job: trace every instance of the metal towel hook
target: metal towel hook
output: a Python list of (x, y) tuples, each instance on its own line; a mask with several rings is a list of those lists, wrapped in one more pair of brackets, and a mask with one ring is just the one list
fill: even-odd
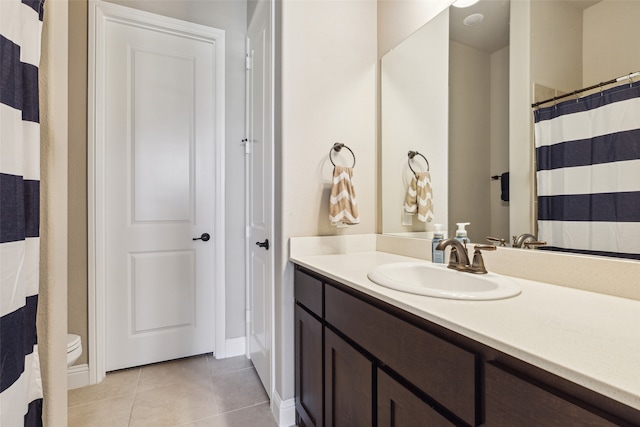
[(415, 170), (412, 168), (411, 164), (411, 160), (417, 155), (423, 158), (426, 163), (428, 172), (430, 169), (429, 163), (425, 156), (422, 154), (416, 151), (409, 151), (408, 154), (408, 165), (410, 169), (414, 174), (417, 179), (417, 174)]
[(351, 154), (353, 158), (353, 163), (352, 168), (355, 167), (356, 161), (356, 159), (355, 155), (351, 149), (347, 146), (345, 144), (336, 142), (332, 147), (329, 154), (329, 158), (331, 162), (334, 167), (336, 166), (332, 158), (332, 154), (334, 151), (339, 152), (343, 149), (341, 148), (346, 148)]

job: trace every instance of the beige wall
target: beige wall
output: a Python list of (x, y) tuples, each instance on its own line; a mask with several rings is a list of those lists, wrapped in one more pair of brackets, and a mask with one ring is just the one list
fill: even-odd
[(491, 120), (490, 96), (491, 82), (491, 67), (490, 54), (451, 41), (450, 48), (450, 72), (449, 97), (450, 101), (449, 152), (449, 236), (455, 236), (456, 222), (471, 222), (467, 228), (469, 238), (474, 242), (484, 242), (485, 236), (490, 235), (491, 219), (490, 193), (491, 155), (490, 144)]
[[(381, 178), (382, 233), (424, 232), (434, 230), (433, 223), (439, 223), (446, 227), (450, 212), (448, 208), (448, 185), (449, 85), (449, 14), (447, 10), (431, 20), (428, 25), (423, 26), (382, 58), (380, 75), (381, 85), (381, 115), (380, 119), (381, 133)], [(410, 216), (413, 226), (404, 226), (402, 222), (406, 192), (413, 175), (408, 165), (408, 151), (418, 151), (427, 158), (432, 182), (434, 217), (433, 222), (424, 223), (417, 220), (417, 215)], [(426, 161), (418, 156), (411, 161), (416, 171), (427, 171)]]
[(531, 6), (531, 81), (537, 83), (566, 92), (580, 88), (582, 84), (582, 12), (572, 6), (567, 2), (543, 1), (532, 1)]
[(510, 234), (530, 233), (534, 229), (535, 217), (533, 200), (534, 196), (534, 182), (532, 126), (531, 111), (531, 44), (530, 32), (531, 24), (531, 9), (529, 1), (512, 1), (510, 13), (510, 50), (509, 67), (510, 71), (509, 84), (509, 160), (510, 182), (509, 223)]
[(638, 18), (640, 14), (640, 1), (607, 0), (585, 10), (584, 17), (584, 44), (583, 53), (584, 65), (582, 86), (586, 87), (640, 70), (640, 57), (637, 53), (637, 40)]
[[(490, 154), (490, 176), (499, 175), (509, 170), (509, 45), (491, 55), (490, 100), (491, 109)], [(491, 221), (489, 235), (500, 238), (509, 239), (509, 202), (501, 201), (501, 185), (499, 181), (491, 181), (489, 198)], [(481, 238), (487, 237), (480, 235)]]
[(40, 362), (42, 371), (44, 394), (44, 409), (43, 420), (45, 427), (67, 426), (66, 334), (67, 330), (67, 227), (68, 207), (67, 201), (68, 165), (68, 25), (69, 15), (67, 0), (52, 0), (46, 4), (42, 43), (42, 53), (40, 71), (41, 165), (41, 219), (40, 232), (41, 252), (38, 324)]
[(68, 68), (69, 84), (68, 125), (69, 129), (68, 156), (69, 167), (68, 172), (68, 289), (68, 332), (80, 335), (83, 347), (83, 353), (76, 364), (88, 364), (87, 285), (88, 270), (87, 265), (87, 108), (87, 1), (69, 1), (69, 36), (68, 49), (69, 63)]
[[(376, 185), (376, 68), (377, 60), (376, 37), (376, 1), (285, 1), (277, 4), (276, 63), (276, 230), (275, 299), (275, 389), (282, 399), (294, 398), (294, 340), (292, 264), (288, 262), (288, 238), (296, 236), (372, 233), (376, 231), (377, 190)], [(337, 229), (329, 224), (328, 201), (332, 170), (328, 157), (330, 148), (335, 141), (343, 142), (353, 150), (357, 158), (354, 174), (354, 184), (357, 194), (361, 223), (345, 229)]]
[(378, 52), (379, 57), (381, 57), (400, 43), (425, 24), (449, 6), (455, 0), (378, 0), (378, 22), (377, 26)]

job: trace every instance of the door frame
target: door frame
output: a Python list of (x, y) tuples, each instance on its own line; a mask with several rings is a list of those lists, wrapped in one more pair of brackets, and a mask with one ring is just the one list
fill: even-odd
[(104, 119), (104, 79), (103, 66), (105, 59), (105, 22), (110, 21), (133, 23), (144, 27), (161, 29), (209, 43), (215, 44), (215, 114), (216, 126), (214, 139), (215, 151), (214, 227), (213, 231), (214, 257), (214, 300), (210, 302), (215, 312), (214, 353), (216, 358), (224, 358), (226, 337), (225, 326), (225, 212), (224, 208), (225, 192), (225, 154), (224, 147), (225, 125), (225, 31), (158, 15), (98, 0), (89, 0), (88, 63), (88, 139), (87, 143), (88, 215), (88, 324), (89, 384), (100, 383), (105, 378), (106, 342), (106, 253), (105, 242), (106, 228), (105, 192)]

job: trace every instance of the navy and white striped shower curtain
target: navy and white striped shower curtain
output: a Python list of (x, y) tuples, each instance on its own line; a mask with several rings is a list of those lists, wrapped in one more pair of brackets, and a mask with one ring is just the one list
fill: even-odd
[(0, 0), (0, 427), (41, 426), (43, 397), (36, 332), (36, 313), (38, 298), (39, 272), (40, 141), (38, 80), (43, 12), (43, 0)]
[(581, 98), (563, 102), (534, 112), (538, 191), (538, 239), (548, 243), (547, 248), (570, 252), (640, 259), (640, 82), (625, 84)]

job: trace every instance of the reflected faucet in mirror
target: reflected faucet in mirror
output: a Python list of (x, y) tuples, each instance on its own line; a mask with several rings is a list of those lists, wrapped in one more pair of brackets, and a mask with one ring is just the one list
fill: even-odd
[(498, 238), (490, 236), (488, 236), (487, 235), (486, 240), (490, 242), (499, 243), (500, 248), (501, 247), (505, 247), (506, 245), (506, 240), (503, 238)]
[(456, 239), (450, 238), (445, 240), (440, 241), (436, 247), (436, 250), (444, 251), (447, 246), (451, 246), (448, 268), (463, 272), (478, 274), (487, 274), (488, 272), (485, 267), (482, 255), (481, 250), (494, 250), (497, 248), (492, 245), (474, 245), (474, 252), (473, 261), (470, 262), (466, 246), (466, 242), (464, 245)]
[[(538, 246), (543, 246), (548, 243), (544, 241), (538, 241), (536, 237), (532, 234), (528, 233), (524, 233), (519, 236), (512, 236), (513, 241), (512, 248), (522, 248), (529, 249), (534, 248)], [(486, 240), (490, 242), (499, 243), (499, 247), (506, 247), (506, 240), (503, 238), (499, 238), (490, 236), (486, 236)]]
[(540, 241), (537, 240), (536, 236), (529, 233), (525, 233), (518, 236), (512, 236), (513, 240), (513, 248), (524, 248), (529, 249), (533, 247), (546, 245), (546, 242)]

